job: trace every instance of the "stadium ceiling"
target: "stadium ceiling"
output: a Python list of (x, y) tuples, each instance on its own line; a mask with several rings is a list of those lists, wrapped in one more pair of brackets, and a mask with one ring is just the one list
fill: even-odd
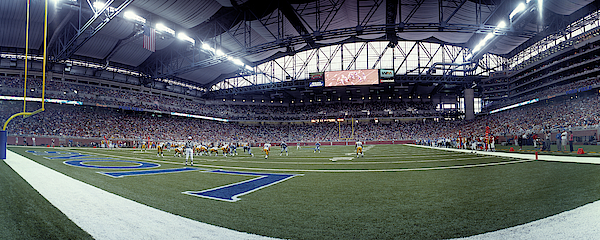
[[(502, 36), (484, 50), (494, 54), (510, 56), (548, 34), (556, 32), (571, 22), (599, 8), (597, 2), (590, 0), (543, 0), (543, 12), (533, 8), (526, 8), (531, 13), (518, 15), (508, 27), (499, 31), (495, 29), (500, 21), (508, 21), (508, 15), (522, 0), (308, 0), (104, 0), (50, 0), (48, 46), (51, 61), (81, 59), (102, 64), (140, 71), (154, 78), (169, 78), (208, 88), (225, 77), (240, 71), (241, 65), (253, 66), (283, 56), (310, 49), (347, 42), (381, 40), (393, 42), (404, 40), (424, 41), (449, 44), (471, 48), (488, 33), (495, 31)], [(15, 0), (2, 0), (0, 4), (0, 47), (3, 52), (12, 51), (21, 52), (25, 47), (25, 34), (27, 1)], [(30, 48), (35, 53), (40, 53), (42, 48), (44, 5), (42, 0), (31, 0)], [(144, 25), (158, 29), (154, 53), (143, 48)], [(189, 36), (188, 40), (181, 40), (180, 32)], [(124, 17), (128, 11), (138, 18)], [(95, 2), (109, 3), (108, 7)], [(157, 24), (164, 26), (161, 31)]]

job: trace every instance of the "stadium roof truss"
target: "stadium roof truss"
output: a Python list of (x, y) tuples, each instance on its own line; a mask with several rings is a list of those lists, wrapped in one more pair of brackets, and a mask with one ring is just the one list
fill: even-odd
[[(212, 26), (204, 26), (215, 32), (202, 39), (203, 44), (209, 44), (213, 50), (218, 49), (222, 52), (207, 51), (198, 45), (195, 49), (176, 49), (177, 53), (168, 53), (163, 56), (158, 56), (147, 62), (145, 72), (158, 78), (187, 77), (203, 69), (213, 69), (233, 58), (246, 60), (244, 65), (256, 65), (285, 56), (289, 56), (312, 49), (312, 55), (319, 49), (333, 44), (380, 40), (390, 41), (392, 46), (403, 40), (412, 38), (416, 35), (424, 33), (430, 37), (427, 41), (441, 43), (446, 46), (439, 38), (456, 42), (468, 42), (478, 33), (491, 33), (496, 27), (488, 23), (496, 11), (504, 8), (504, 4), (476, 4), (466, 1), (441, 1), (433, 4), (429, 1), (360, 1), (350, 4), (349, 1), (310, 1), (293, 5), (284, 0), (257, 13), (250, 7), (238, 12), (230, 26), (223, 25), (225, 21), (212, 21)], [(201, 83), (209, 87), (228, 78), (248, 71), (247, 68), (230, 63), (229, 74), (222, 74)], [(507, 35), (527, 38), (536, 35), (531, 31), (515, 31), (508, 28), (496, 32), (500, 35)], [(474, 22), (465, 24), (458, 15), (465, 4), (469, 5), (475, 16), (470, 16)], [(430, 11), (434, 5), (437, 18), (425, 23), (418, 13), (426, 9)], [(409, 55), (413, 49), (398, 48), (397, 54)], [(350, 27), (337, 28), (348, 24), (339, 22), (345, 19), (352, 23)], [(429, 54), (421, 47), (417, 47), (417, 54)], [(355, 16), (349, 15), (349, 6), (354, 11)], [(423, 41), (416, 41), (414, 46), (421, 46)], [(299, 76), (290, 76), (296, 80)], [(362, 44), (364, 50), (367, 43)], [(269, 75), (262, 71), (261, 75)], [(232, 86), (236, 85), (223, 83)]]
[[(90, 62), (95, 76), (103, 76), (102, 72), (114, 70), (136, 73), (130, 75), (140, 79), (141, 84), (180, 82), (199, 89), (216, 91), (239, 87), (278, 83), (306, 78), (310, 72), (317, 71), (376, 68), (394, 69), (400, 76), (396, 82), (401, 83), (406, 79), (439, 83), (456, 81), (456, 77), (471, 76), (480, 77), (508, 66), (507, 60), (533, 44), (565, 28), (569, 24), (599, 8), (592, 0), (560, 0), (528, 1), (523, 13), (508, 17), (520, 0), (290, 0), (279, 1), (259, 0), (145, 0), (107, 0), (105, 5), (94, 7), (93, 1), (77, 0), (57, 0), (50, 10), (49, 47), (52, 70), (54, 64), (75, 61)], [(0, 28), (13, 33), (0, 36), (0, 49), (6, 53), (20, 53), (25, 47), (21, 38), (24, 34), (24, 1), (0, 1)], [(41, 0), (32, 0), (31, 53), (40, 53), (43, 5)], [(144, 26), (157, 29), (156, 52), (149, 51), (141, 47)], [(474, 45), (490, 34), (495, 36), (475, 54), (469, 55)], [(127, 10), (137, 15), (133, 20), (124, 15)], [(497, 27), (501, 21), (509, 21), (507, 27)]]

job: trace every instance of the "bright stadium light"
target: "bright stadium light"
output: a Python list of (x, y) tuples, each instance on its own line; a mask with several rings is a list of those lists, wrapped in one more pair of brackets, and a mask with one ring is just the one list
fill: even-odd
[(203, 49), (206, 50), (213, 52), (214, 50), (209, 44), (205, 43), (203, 43), (202, 46)]
[(217, 56), (221, 56), (225, 55), (223, 51), (219, 49), (218, 48), (215, 52)]
[(506, 27), (506, 22), (502, 21), (497, 25), (496, 29), (498, 29)]
[(124, 18), (127, 19), (135, 21), (139, 23), (146, 23), (146, 19), (142, 17), (137, 15), (131, 11), (126, 11), (124, 14)]
[(525, 3), (520, 3), (511, 13), (509, 16), (509, 18), (511, 21), (513, 17), (517, 14), (523, 11), (526, 7)]
[(238, 65), (243, 66), (244, 64), (241, 60), (237, 59), (232, 59), (234, 60), (230, 60), (235, 64)]
[(157, 23), (156, 26), (156, 31), (164, 33), (168, 33), (173, 36), (175, 36), (175, 32), (174, 30), (170, 28), (165, 26), (165, 25), (161, 23)]
[(97, 1), (92, 4), (95, 10), (98, 11), (104, 7), (105, 5), (105, 3), (103, 2)]
[(488, 33), (484, 39), (483, 38), (482, 43), (486, 43), (488, 41), (492, 38), (493, 38), (494, 34), (492, 33)]
[(195, 45), (195, 40), (192, 38), (186, 35), (185, 33), (181, 32), (180, 32), (177, 37), (181, 40), (183, 40), (189, 42), (193, 45)]

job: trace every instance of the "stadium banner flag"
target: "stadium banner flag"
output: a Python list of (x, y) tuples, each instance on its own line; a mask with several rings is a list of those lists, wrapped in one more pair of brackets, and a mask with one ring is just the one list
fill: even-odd
[(152, 52), (155, 52), (155, 44), (156, 38), (155, 33), (155, 29), (145, 25), (144, 26), (143, 48), (144, 48)]

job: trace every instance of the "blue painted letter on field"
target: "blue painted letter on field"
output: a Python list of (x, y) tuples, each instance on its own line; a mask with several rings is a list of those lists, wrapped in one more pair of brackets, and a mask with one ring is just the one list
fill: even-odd
[(241, 182), (202, 191), (190, 191), (182, 192), (185, 194), (206, 198), (231, 202), (235, 202), (239, 200), (239, 196), (244, 195), (283, 181), (298, 175), (288, 174), (275, 174), (259, 173), (239, 172), (233, 171), (215, 170), (210, 173), (218, 173), (239, 175), (252, 176), (258, 176), (255, 178)]
[(133, 176), (152, 175), (156, 174), (175, 173), (193, 171), (202, 171), (205, 169), (186, 167), (181, 168), (162, 169), (148, 170), (129, 171), (113, 172), (99, 172), (97, 173), (101, 174), (115, 178), (119, 178), (127, 176)]

